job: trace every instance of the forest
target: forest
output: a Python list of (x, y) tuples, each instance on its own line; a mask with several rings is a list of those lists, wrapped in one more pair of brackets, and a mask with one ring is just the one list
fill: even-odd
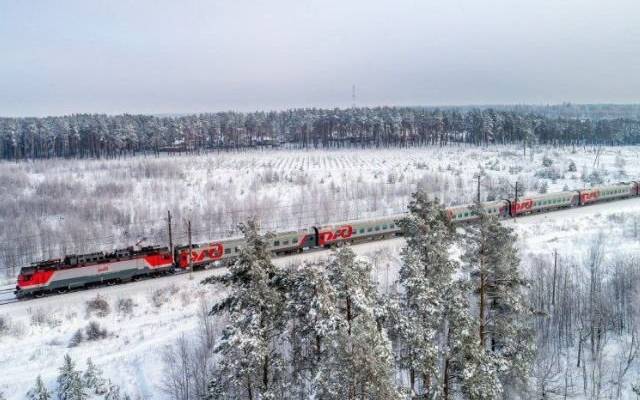
[(33, 159), (58, 157), (73, 158), (110, 158), (141, 153), (180, 152), (196, 152), (208, 149), (235, 149), (255, 147), (287, 146), (304, 148), (337, 147), (373, 147), (431, 145), (462, 143), (477, 145), (522, 143), (526, 146), (533, 143), (548, 144), (636, 144), (640, 142), (640, 108), (633, 105), (564, 105), (556, 106), (439, 107), (388, 107), (333, 109), (295, 109), (280, 111), (243, 113), (234, 111), (176, 116), (79, 114), (65, 116), (37, 118), (0, 118), (0, 158), (10, 160)]
[[(324, 262), (292, 266), (287, 270), (276, 269), (264, 248), (268, 237), (257, 235), (251, 222), (243, 226), (249, 245), (227, 274), (208, 278), (203, 282), (227, 287), (227, 294), (214, 303), (209, 314), (214, 320), (201, 319), (195, 339), (182, 337), (164, 353), (164, 363), (169, 372), (163, 389), (170, 399), (308, 399), (557, 399), (561, 398), (620, 399), (640, 393), (637, 377), (637, 307), (633, 305), (639, 277), (637, 260), (605, 259), (605, 245), (601, 235), (592, 241), (587, 259), (577, 262), (556, 257), (534, 260), (531, 272), (523, 273), (514, 233), (479, 208), (480, 219), (461, 230), (452, 229), (438, 203), (418, 191), (409, 205), (410, 214), (400, 222), (407, 241), (401, 252), (401, 263), (395, 284), (386, 290), (376, 284), (372, 265), (356, 256), (350, 248), (339, 249)], [(460, 247), (461, 257), (452, 256), (451, 247)]]

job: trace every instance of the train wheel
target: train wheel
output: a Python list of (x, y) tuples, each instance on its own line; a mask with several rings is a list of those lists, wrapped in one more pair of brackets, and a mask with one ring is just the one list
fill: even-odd
[(63, 287), (65, 288), (60, 288), (55, 291), (59, 294), (64, 294), (68, 292), (69, 291), (68, 287)]
[(41, 291), (39, 292), (37, 292), (32, 295), (36, 298), (40, 298), (44, 297), (45, 293)]
[(108, 280), (110, 281), (106, 281), (107, 286), (113, 286), (117, 284), (118, 283), (114, 280)]

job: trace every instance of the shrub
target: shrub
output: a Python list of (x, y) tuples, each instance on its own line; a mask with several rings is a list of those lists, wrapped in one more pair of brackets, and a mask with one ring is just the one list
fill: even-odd
[(553, 164), (553, 160), (547, 156), (545, 155), (543, 158), (542, 163), (544, 167), (551, 167)]
[(106, 338), (108, 333), (106, 329), (101, 327), (97, 321), (91, 321), (85, 329), (86, 337), (87, 340), (92, 341), (100, 340)]
[(163, 288), (156, 289), (152, 294), (151, 299), (152, 303), (155, 307), (160, 308), (164, 304), (169, 301), (170, 296), (178, 292), (180, 290), (174, 285), (173, 285)]
[(84, 339), (83, 331), (80, 329), (78, 329), (71, 338), (68, 347), (75, 347), (82, 343)]
[(10, 323), (9, 318), (3, 315), (0, 315), (0, 336), (1, 336), (5, 334), (9, 331), (10, 325)]
[(554, 180), (562, 178), (562, 176), (559, 171), (555, 168), (551, 167), (547, 167), (542, 169), (538, 171), (536, 171), (535, 176), (541, 178), (550, 179)]
[(98, 294), (95, 298), (91, 299), (86, 302), (86, 311), (88, 316), (94, 314), (98, 317), (102, 318), (110, 314), (110, 306), (108, 302), (104, 298), (99, 295)]
[(31, 324), (35, 326), (41, 326), (47, 323), (48, 321), (48, 317), (44, 310), (41, 308), (37, 308), (31, 312)]
[(548, 185), (547, 181), (543, 181), (539, 186), (538, 191), (539, 193), (544, 194), (548, 192)]
[(122, 314), (129, 315), (133, 312), (134, 303), (132, 299), (130, 298), (121, 298), (119, 299), (118, 299), (116, 307), (117, 307), (118, 312)]
[(605, 175), (602, 171), (594, 170), (594, 171), (590, 173), (591, 174), (584, 176), (583, 174), (583, 181), (591, 184), (592, 185), (599, 185), (604, 183), (604, 175)]

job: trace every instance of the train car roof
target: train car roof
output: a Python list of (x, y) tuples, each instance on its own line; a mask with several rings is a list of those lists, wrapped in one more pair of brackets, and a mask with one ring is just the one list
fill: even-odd
[(349, 220), (342, 221), (334, 223), (322, 225), (317, 226), (320, 228), (339, 226), (353, 224), (380, 222), (400, 219), (405, 217), (409, 213), (402, 213), (398, 214), (394, 214), (386, 216), (368, 218)]
[(550, 193), (544, 194), (540, 194), (533, 196), (527, 196), (520, 198), (523, 199), (533, 199), (531, 200), (540, 199), (553, 198), (569, 196), (577, 195), (579, 191), (575, 190), (577, 191), (567, 191)]

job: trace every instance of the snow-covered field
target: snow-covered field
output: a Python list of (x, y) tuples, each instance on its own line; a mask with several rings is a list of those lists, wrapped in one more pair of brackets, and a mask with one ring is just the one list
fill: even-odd
[[(86, 358), (90, 357), (112, 379), (135, 398), (152, 399), (165, 399), (162, 391), (163, 373), (162, 350), (183, 335), (188, 338), (196, 336), (199, 311), (204, 301), (210, 304), (220, 295), (212, 291), (212, 287), (199, 284), (200, 280), (209, 274), (222, 272), (218, 270), (194, 273), (192, 279), (187, 274), (88, 291), (0, 306), (0, 316), (6, 320), (8, 326), (0, 335), (0, 388), (10, 400), (21, 399), (39, 373), (52, 387), (64, 355), (69, 353), (82, 369)], [(630, 200), (525, 217), (505, 223), (515, 229), (519, 236), (524, 269), (532, 268), (530, 261), (538, 257), (552, 257), (552, 250), (557, 249), (561, 257), (568, 260), (587, 256), (594, 237), (604, 234), (606, 251), (613, 256), (640, 255), (640, 237), (634, 225), (640, 218), (640, 198)], [(373, 262), (375, 274), (381, 290), (389, 290), (394, 281), (403, 240), (399, 238), (383, 242), (375, 242), (354, 246), (355, 251)], [(76, 330), (85, 328), (90, 320), (98, 321), (108, 332), (107, 338), (96, 341), (85, 341), (75, 347), (68, 347)], [(98, 294), (107, 300), (112, 311), (105, 317), (87, 316), (86, 302)], [(314, 260), (327, 255), (326, 250), (278, 259), (276, 263), (284, 267), (288, 264)], [(118, 304), (123, 299), (132, 299), (135, 305), (131, 312), (118, 311)]]
[[(513, 189), (508, 184), (519, 180), (530, 192), (584, 187), (599, 182), (627, 180), (640, 177), (640, 158), (636, 147), (621, 147), (600, 149), (540, 148), (523, 158), (521, 149), (502, 147), (487, 148), (448, 147), (365, 151), (343, 150), (294, 152), (288, 151), (208, 154), (197, 156), (74, 161), (58, 160), (16, 164), (0, 162), (0, 186), (9, 190), (0, 191), (0, 268), (6, 268), (10, 263), (42, 255), (57, 256), (60, 249), (79, 250), (108, 249), (133, 242), (145, 235), (152, 244), (164, 240), (166, 209), (173, 210), (176, 242), (184, 239), (184, 221), (192, 219), (197, 241), (229, 233), (234, 223), (256, 214), (267, 228), (296, 227), (324, 221), (390, 213), (404, 209), (411, 192), (420, 185), (450, 204), (469, 202), (476, 196), (474, 174), (483, 169), (482, 194), (501, 197)], [(86, 358), (90, 356), (108, 377), (137, 399), (165, 399), (162, 389), (163, 373), (162, 350), (182, 336), (195, 337), (203, 301), (210, 305), (220, 294), (199, 283), (204, 276), (221, 271), (203, 271), (192, 276), (181, 275), (0, 306), (0, 389), (8, 399), (22, 399), (38, 373), (53, 388), (58, 369), (67, 353), (84, 369)], [(586, 259), (595, 240), (601, 238), (608, 258), (640, 256), (640, 198), (508, 220), (504, 222), (518, 232), (523, 271), (530, 276), (543, 260), (550, 261), (556, 249), (563, 264)], [(357, 253), (371, 260), (381, 290), (389, 290), (395, 281), (403, 239), (354, 246)], [(76, 331), (86, 328), (90, 321), (98, 321), (108, 332), (106, 338), (69, 347)], [(107, 316), (88, 315), (86, 302), (99, 294), (111, 305)], [(326, 256), (326, 251), (276, 259), (281, 266)], [(637, 367), (625, 379), (637, 379)], [(128, 298), (134, 303), (132, 309), (123, 306)], [(545, 157), (551, 161), (551, 166), (543, 166)], [(569, 171), (572, 160), (577, 171)]]
[(516, 180), (529, 192), (580, 188), (603, 182), (627, 180), (640, 177), (640, 151), (639, 147), (585, 148), (536, 147), (524, 156), (521, 148), (510, 146), (475, 147), (452, 146), (397, 149), (359, 150), (281, 150), (131, 158), (108, 160), (45, 160), (17, 163), (0, 161), (0, 193), (0, 271), (12, 276), (16, 267), (38, 259), (57, 257), (64, 253), (96, 251), (131, 245), (145, 237), (147, 244), (167, 244), (167, 210), (172, 211), (174, 242), (186, 243), (186, 220), (192, 220), (195, 242), (233, 234), (237, 223), (251, 216), (258, 217), (266, 229), (297, 228), (317, 223), (393, 213), (404, 209), (411, 193), (419, 186), (439, 197), (446, 205), (471, 202), (476, 196), (475, 174), (483, 172), (481, 193), (483, 198), (512, 197)]

